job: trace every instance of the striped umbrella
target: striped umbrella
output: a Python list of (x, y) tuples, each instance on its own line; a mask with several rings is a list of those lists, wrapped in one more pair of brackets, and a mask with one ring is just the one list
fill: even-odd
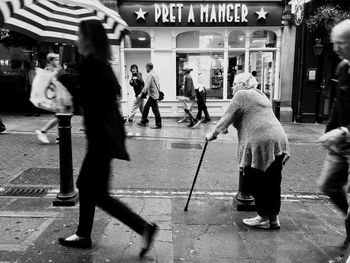
[(108, 35), (111, 44), (119, 44), (126, 31), (127, 24), (120, 16), (117, 12), (106, 7), (97, 0), (0, 0), (0, 27), (5, 28), (22, 33), (40, 41), (47, 42), (54, 42), (70, 44), (75, 44), (77, 38), (78, 26), (81, 20), (97, 19), (102, 21)]

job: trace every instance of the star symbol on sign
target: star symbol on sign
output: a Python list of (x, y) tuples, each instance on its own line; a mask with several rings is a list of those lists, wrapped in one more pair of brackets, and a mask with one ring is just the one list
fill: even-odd
[(267, 16), (268, 12), (264, 11), (264, 8), (262, 6), (261, 9), (258, 13), (258, 11), (255, 12), (258, 16), (257, 20), (261, 19), (261, 18), (266, 20), (266, 14)]
[(141, 7), (139, 10), (134, 12), (137, 16), (136, 20), (140, 19), (141, 17), (144, 21), (145, 19), (146, 21), (145, 16), (148, 12), (144, 12)]

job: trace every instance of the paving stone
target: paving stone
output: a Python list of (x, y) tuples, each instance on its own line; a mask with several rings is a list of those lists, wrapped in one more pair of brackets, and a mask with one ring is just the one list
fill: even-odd
[(6, 206), (5, 206), (0, 210), (13, 211), (27, 211), (44, 210), (52, 206), (52, 200), (47, 198), (39, 198), (35, 197), (37, 198), (19, 198), (12, 202)]
[(309, 262), (326, 262), (327, 257), (315, 246), (311, 242), (306, 239), (302, 233), (287, 233), (275, 231), (255, 231), (250, 232), (239, 232), (250, 253), (258, 262), (268, 262), (303, 263), (307, 260)]
[(174, 258), (177, 259), (183, 258), (185, 262), (199, 262), (211, 260), (214, 262), (220, 262), (220, 260), (226, 260), (237, 261), (242, 258), (251, 258), (244, 244), (235, 227), (229, 226), (203, 225), (193, 225), (175, 224), (173, 237), (174, 247)]
[(231, 201), (213, 200), (191, 200), (188, 211), (186, 213), (184, 210), (186, 200), (181, 199), (177, 199), (172, 201), (172, 215), (173, 223), (177, 224), (200, 225), (198, 224), (221, 225), (234, 225), (233, 207)]

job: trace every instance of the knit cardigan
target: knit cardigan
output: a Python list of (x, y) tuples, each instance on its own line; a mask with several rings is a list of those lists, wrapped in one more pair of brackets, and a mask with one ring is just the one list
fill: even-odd
[(239, 145), (238, 148), (238, 164), (240, 168), (250, 167), (264, 171), (274, 162), (276, 156), (284, 155), (289, 158), (290, 154), (289, 142), (286, 135), (280, 123), (275, 116), (273, 112), (271, 103), (264, 93), (256, 89), (238, 91), (231, 100), (225, 113), (215, 127), (214, 134), (219, 134), (226, 130), (228, 126), (232, 124), (237, 129)]

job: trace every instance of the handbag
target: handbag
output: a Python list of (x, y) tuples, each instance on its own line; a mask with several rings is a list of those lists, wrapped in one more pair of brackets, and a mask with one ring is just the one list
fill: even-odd
[(164, 94), (159, 88), (157, 85), (155, 80), (153, 76), (152, 75), (153, 82), (154, 80), (155, 86), (156, 86), (159, 93), (159, 97), (158, 100), (160, 101), (164, 100)]

